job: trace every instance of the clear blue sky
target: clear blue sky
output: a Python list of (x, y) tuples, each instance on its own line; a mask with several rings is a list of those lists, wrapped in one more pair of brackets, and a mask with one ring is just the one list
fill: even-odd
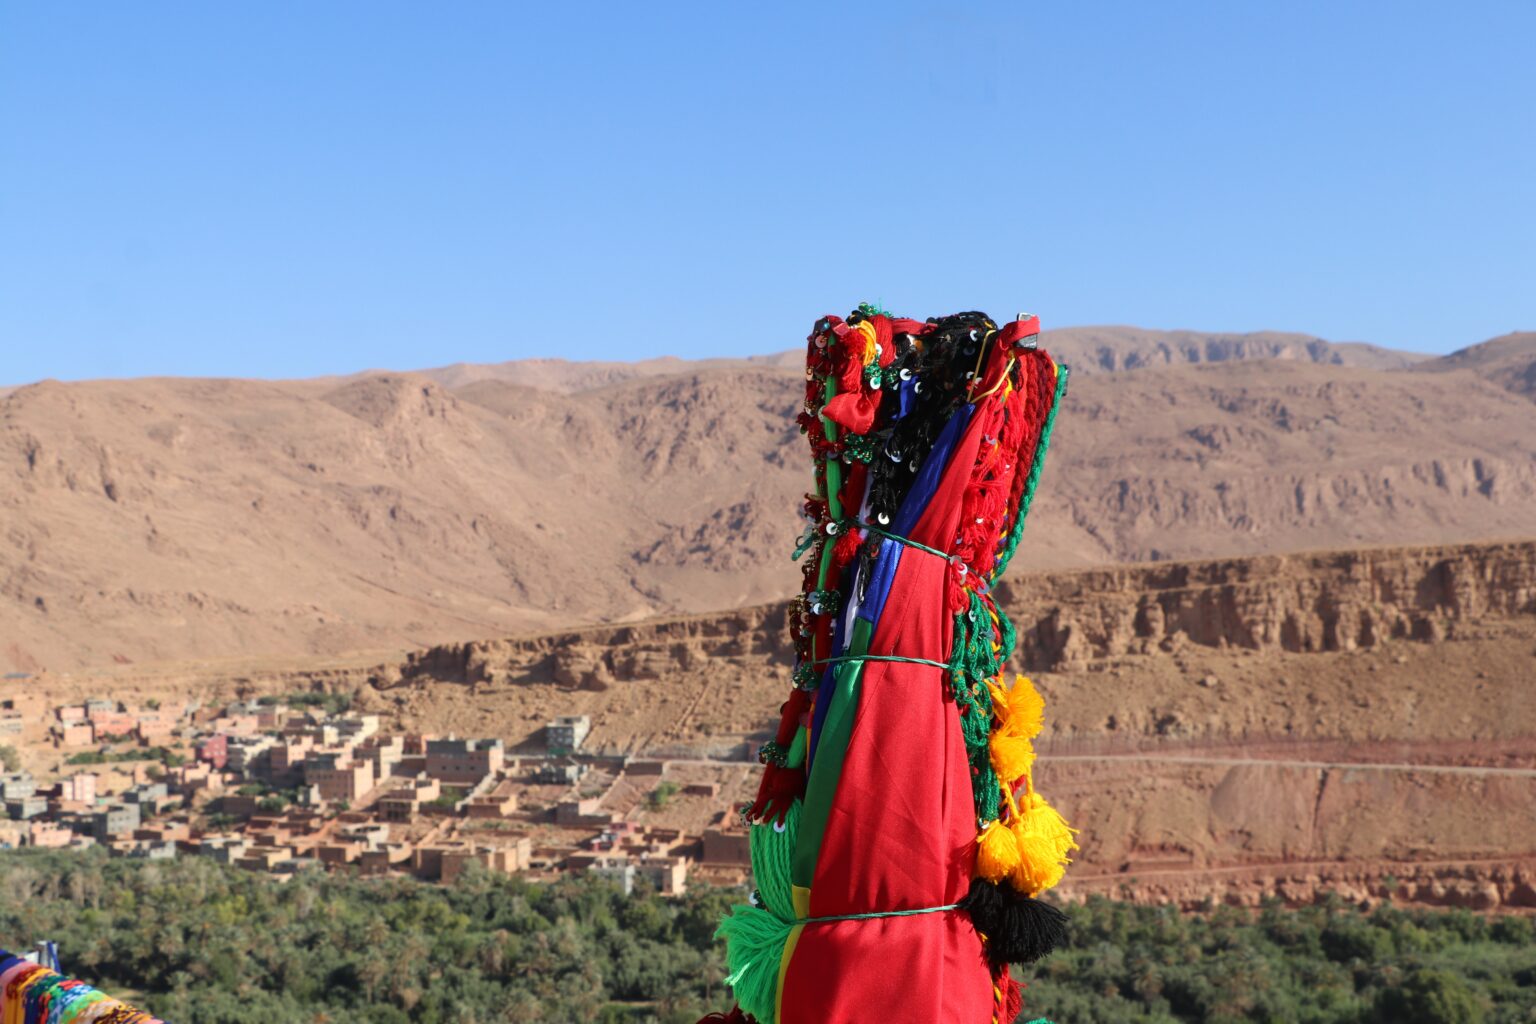
[(0, 381), (154, 374), (289, 376), (548, 355), (613, 358), (759, 353), (798, 345), (814, 316), (870, 299), (917, 317), (964, 308), (1039, 312), (1048, 327), (1101, 322), (1219, 330), (1286, 329), (1438, 352), (1536, 324), (1536, 2), (1195, 2), (919, 4), (382, 2), (54, 3), (13, 0), (0, 6)]

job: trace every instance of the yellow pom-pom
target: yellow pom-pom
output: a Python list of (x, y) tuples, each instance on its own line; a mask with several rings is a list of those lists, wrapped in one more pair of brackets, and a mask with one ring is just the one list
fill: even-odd
[(1022, 825), (1031, 833), (1042, 836), (1052, 843), (1059, 856), (1064, 860), (1068, 853), (1079, 848), (1075, 840), (1076, 830), (1071, 828), (1060, 813), (1037, 792), (1030, 792), (1021, 806)]
[(1044, 701), (1030, 680), (1022, 675), (1018, 675), (1012, 688), (1007, 691), (1000, 703), (995, 700), (994, 709), (999, 719), (1010, 732), (1032, 739), (1040, 733), (1043, 727)]
[(994, 730), (989, 739), (992, 765), (999, 779), (1008, 784), (1023, 776), (1031, 770), (1035, 757), (1032, 745), (1028, 739), (1009, 730)]
[(1066, 864), (1052, 858), (1050, 846), (1042, 837), (1026, 836), (1021, 845), (1019, 863), (1009, 877), (1015, 889), (1033, 897), (1056, 885), (1064, 875)]
[(1075, 833), (1056, 810), (1037, 793), (1029, 793), (1020, 809), (1020, 815), (1011, 825), (1019, 856), (1019, 863), (1010, 877), (1016, 889), (1033, 896), (1052, 887), (1060, 881), (1070, 860), (1069, 854), (1078, 847), (1074, 837)]
[(994, 883), (1007, 877), (1017, 869), (1020, 856), (1015, 835), (1009, 828), (994, 820), (988, 824), (977, 839), (976, 875)]

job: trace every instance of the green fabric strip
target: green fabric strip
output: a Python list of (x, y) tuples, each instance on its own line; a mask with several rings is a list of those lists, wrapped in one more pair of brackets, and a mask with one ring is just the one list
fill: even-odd
[(820, 737), (816, 739), (816, 755), (808, 780), (792, 867), (791, 878), (794, 885), (809, 889), (812, 884), (827, 821), (835, 795), (860, 697), (864, 660), (874, 627), (865, 620), (856, 618), (849, 644), (850, 655), (839, 659), (830, 693), (824, 696), (831, 700)]
[[(825, 473), (825, 492), (823, 496), (827, 501), (830, 520), (835, 522), (842, 517), (840, 491), (842, 480), (841, 463), (833, 458), (824, 461)], [(824, 541), (821, 551), (817, 588), (821, 590), (827, 589), (827, 579), (832, 561), (833, 543)], [(837, 382), (835, 377), (829, 375), (824, 384), (823, 405), (837, 395)], [(821, 415), (821, 421), (828, 441), (837, 441), (839, 427), (832, 421)]]

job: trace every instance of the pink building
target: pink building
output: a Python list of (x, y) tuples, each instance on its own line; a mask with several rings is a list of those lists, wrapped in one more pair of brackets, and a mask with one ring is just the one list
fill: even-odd
[(218, 733), (204, 738), (197, 746), (196, 754), (197, 760), (210, 764), (215, 768), (221, 770), (226, 766), (228, 759), (228, 734)]
[(96, 774), (80, 772), (59, 783), (60, 800), (92, 805), (97, 799), (99, 778)]

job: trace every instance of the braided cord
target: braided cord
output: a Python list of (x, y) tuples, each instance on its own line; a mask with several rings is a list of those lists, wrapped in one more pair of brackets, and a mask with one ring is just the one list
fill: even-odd
[(1016, 552), (1021, 540), (1024, 527), (1042, 471), (1061, 401), (1066, 396), (1069, 373), (1068, 366), (1057, 364), (1057, 379), (1052, 405), (1048, 412), (1036, 450), (1018, 512), (1004, 547), (999, 553), (990, 577), (995, 581), (1004, 572)]

